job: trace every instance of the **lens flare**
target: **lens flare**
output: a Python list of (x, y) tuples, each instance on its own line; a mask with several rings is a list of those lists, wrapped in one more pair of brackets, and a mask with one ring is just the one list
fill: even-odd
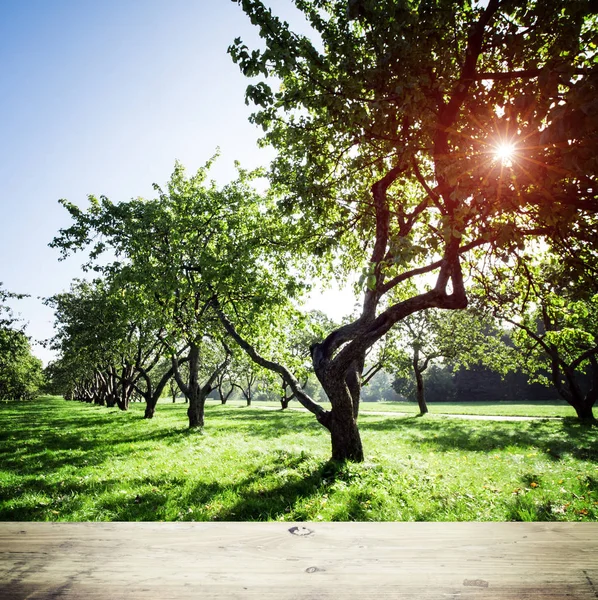
[(494, 150), (494, 154), (496, 159), (506, 165), (510, 164), (515, 154), (516, 148), (514, 144), (509, 142), (502, 142), (496, 146)]

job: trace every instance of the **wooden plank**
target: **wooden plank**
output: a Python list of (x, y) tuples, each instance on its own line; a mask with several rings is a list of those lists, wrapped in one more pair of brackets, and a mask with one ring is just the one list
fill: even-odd
[(319, 523), (295, 524), (271, 522), (267, 523), (0, 523), (0, 600), (42, 600), (192, 599), (252, 598), (284, 600), (367, 599), (419, 600), (424, 599), (571, 599), (596, 600), (598, 596), (598, 523)]

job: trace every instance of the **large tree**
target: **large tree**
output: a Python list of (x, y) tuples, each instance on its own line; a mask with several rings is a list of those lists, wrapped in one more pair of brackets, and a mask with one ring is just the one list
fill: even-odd
[[(463, 273), (465, 261), (479, 261), (481, 249), (505, 256), (537, 235), (561, 240), (574, 251), (573, 238), (596, 242), (596, 142), (597, 136), (595, 16), (593, 2), (489, 0), (486, 4), (462, 0), (294, 0), (314, 31), (309, 37), (296, 34), (260, 0), (237, 0), (263, 37), (261, 49), (250, 49), (238, 38), (229, 51), (246, 76), (260, 79), (247, 87), (247, 101), (257, 106), (252, 119), (265, 130), (264, 142), (279, 151), (271, 169), (271, 183), (282, 197), (279, 205), (284, 223), (296, 232), (296, 248), (305, 252), (317, 272), (328, 261), (343, 269), (363, 267), (364, 279), (362, 312), (354, 321), (339, 328), (311, 348), (313, 367), (333, 406), (330, 412), (311, 406), (319, 421), (331, 431), (333, 459), (363, 460), (363, 450), (356, 422), (365, 353), (399, 321), (427, 308), (461, 309), (468, 305)], [(419, 285), (415, 294), (396, 302), (382, 302), (397, 284), (426, 274), (434, 280)]]

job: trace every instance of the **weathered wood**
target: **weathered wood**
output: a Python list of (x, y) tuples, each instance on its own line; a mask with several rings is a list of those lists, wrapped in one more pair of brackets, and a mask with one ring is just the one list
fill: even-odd
[(596, 600), (598, 596), (598, 523), (322, 523), (294, 524), (272, 522), (260, 523), (0, 523), (0, 599), (5, 600), (42, 600), (194, 599), (207, 600), (225, 598), (299, 600), (390, 598), (397, 600), (494, 598), (499, 600), (568, 599)]

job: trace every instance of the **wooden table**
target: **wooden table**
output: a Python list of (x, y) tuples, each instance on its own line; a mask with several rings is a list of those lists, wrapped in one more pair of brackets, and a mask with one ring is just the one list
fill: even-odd
[(206, 600), (227, 598), (293, 600), (350, 599), (390, 599), (397, 600), (494, 598), (518, 600), (533, 599), (598, 599), (598, 523), (318, 523), (294, 524), (272, 522), (268, 523), (0, 523), (0, 599), (5, 600), (54, 600), (183, 599)]

